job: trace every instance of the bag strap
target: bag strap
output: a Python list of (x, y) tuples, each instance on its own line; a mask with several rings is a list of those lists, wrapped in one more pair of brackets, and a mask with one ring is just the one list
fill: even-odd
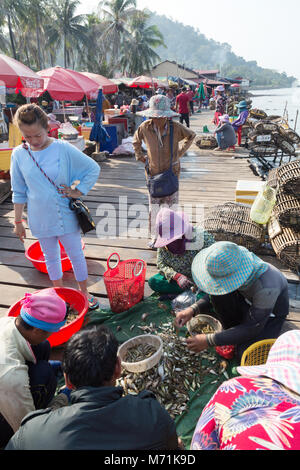
[(174, 127), (173, 122), (174, 121), (170, 120), (170, 144), (171, 158), (170, 169), (172, 169), (173, 160), (174, 148), (174, 138), (173, 140), (174, 132)]
[(50, 177), (48, 177), (48, 176), (40, 166), (30, 151), (28, 145), (25, 143), (23, 143), (23, 147), (28, 153), (31, 158), (37, 167), (41, 172), (47, 179), (56, 189), (60, 194), (63, 194), (63, 190), (58, 187)]

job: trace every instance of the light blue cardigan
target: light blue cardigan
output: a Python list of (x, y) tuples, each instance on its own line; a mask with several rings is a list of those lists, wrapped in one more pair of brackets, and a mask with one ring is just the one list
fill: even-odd
[[(14, 149), (11, 159), (11, 182), (13, 194), (13, 203), (18, 204), (27, 204), (28, 224), (33, 236), (38, 239), (47, 237), (58, 236), (79, 231), (79, 226), (76, 216), (69, 208), (69, 199), (62, 197), (37, 167), (25, 149), (21, 145)], [(58, 174), (54, 181), (57, 186), (64, 184), (70, 187), (76, 180), (81, 182), (75, 187), (85, 195), (90, 191), (95, 184), (100, 173), (100, 166), (92, 159), (67, 142), (59, 140), (55, 140), (49, 147), (40, 153), (49, 151), (58, 153)], [(35, 152), (32, 153), (35, 158)]]

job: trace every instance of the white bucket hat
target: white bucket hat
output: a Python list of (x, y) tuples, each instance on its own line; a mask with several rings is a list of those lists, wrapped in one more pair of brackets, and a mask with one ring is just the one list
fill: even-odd
[(180, 115), (171, 110), (171, 103), (170, 99), (166, 96), (162, 95), (154, 95), (150, 100), (148, 109), (143, 111), (138, 112), (137, 115), (139, 115), (151, 118), (159, 118), (163, 117), (170, 118)]

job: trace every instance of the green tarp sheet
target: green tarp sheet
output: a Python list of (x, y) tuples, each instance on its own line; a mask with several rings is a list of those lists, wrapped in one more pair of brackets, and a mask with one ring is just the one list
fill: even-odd
[[(120, 344), (133, 337), (141, 335), (143, 331), (137, 327), (154, 324), (159, 328), (160, 324), (169, 322), (174, 320), (170, 301), (160, 301), (156, 295), (153, 295), (126, 312), (120, 314), (116, 314), (107, 309), (102, 309), (89, 313), (87, 317), (87, 324), (104, 324), (113, 331)], [(176, 423), (178, 436), (183, 440), (186, 449), (189, 449), (195, 428), (202, 411), (221, 383), (226, 380), (225, 375), (218, 376), (209, 374), (204, 378), (204, 382), (198, 391), (190, 393), (190, 399), (187, 412), (176, 418)], [(230, 378), (236, 375), (236, 368), (237, 364), (233, 359), (229, 364), (227, 371)], [(145, 322), (141, 319), (144, 313), (149, 314)]]

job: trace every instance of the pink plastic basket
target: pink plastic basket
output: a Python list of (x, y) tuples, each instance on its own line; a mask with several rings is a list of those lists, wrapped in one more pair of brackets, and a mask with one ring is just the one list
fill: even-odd
[[(144, 296), (144, 290), (147, 266), (144, 260), (136, 259), (132, 259), (121, 262), (120, 257), (118, 253), (114, 253), (107, 259), (107, 270), (104, 274), (104, 281), (112, 312), (117, 313), (121, 313), (131, 308), (142, 300)], [(118, 259), (116, 265), (112, 268), (110, 268), (110, 260), (115, 254)]]

